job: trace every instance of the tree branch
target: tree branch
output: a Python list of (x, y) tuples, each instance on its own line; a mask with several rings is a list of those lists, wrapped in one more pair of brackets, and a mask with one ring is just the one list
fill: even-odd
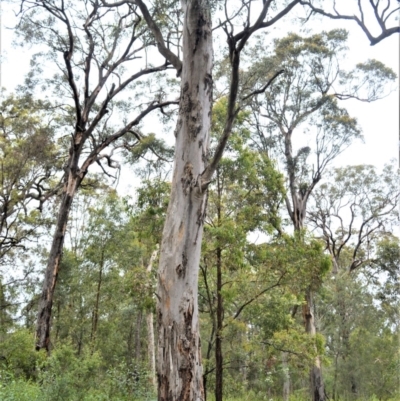
[(104, 6), (110, 7), (114, 7), (119, 6), (125, 4), (134, 4), (138, 6), (141, 11), (144, 18), (148, 26), (156, 40), (158, 51), (173, 65), (177, 72), (177, 77), (181, 76), (182, 67), (182, 63), (180, 59), (166, 46), (160, 29), (150, 14), (146, 5), (142, 0), (127, 0), (121, 1), (114, 3), (108, 3), (103, 0), (101, 0)]

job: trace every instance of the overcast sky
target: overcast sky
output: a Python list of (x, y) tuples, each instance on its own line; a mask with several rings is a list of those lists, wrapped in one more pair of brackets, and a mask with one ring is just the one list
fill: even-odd
[[(364, 103), (353, 100), (346, 101), (345, 105), (352, 116), (357, 117), (362, 128), (366, 143), (355, 143), (335, 160), (335, 165), (358, 164), (366, 163), (381, 166), (393, 159), (398, 160), (399, 152), (399, 86), (397, 81), (394, 92), (384, 99), (371, 103)], [(399, 69), (399, 35), (393, 35), (374, 46), (370, 46), (366, 37), (359, 27), (353, 22), (340, 22), (323, 19), (323, 23), (313, 20), (307, 24), (313, 31), (334, 29), (332, 28), (343, 27), (350, 31), (349, 48), (350, 48), (348, 62), (353, 65), (371, 58), (378, 59), (398, 73)], [(2, 26), (2, 44), (3, 60), (1, 68), (2, 76), (2, 86), (7, 89), (7, 93), (12, 92), (15, 86), (23, 82), (24, 75), (28, 72), (31, 52), (29, 49), (13, 48), (11, 44), (13, 35), (12, 27), (16, 22), (9, 4), (3, 2)]]

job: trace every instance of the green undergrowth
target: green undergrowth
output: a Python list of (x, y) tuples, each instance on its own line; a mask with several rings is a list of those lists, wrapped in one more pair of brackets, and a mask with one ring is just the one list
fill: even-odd
[[(282, 401), (282, 398), (272, 397), (267, 396), (269, 395), (256, 394), (250, 390), (250, 391), (246, 393), (239, 396), (232, 396), (224, 397), (222, 401)], [(340, 401), (381, 401), (377, 397), (373, 396), (369, 398), (360, 398), (356, 399), (352, 398), (340, 398)], [(300, 396), (292, 395), (290, 397), (290, 401), (310, 401), (309, 397)], [(215, 401), (215, 397), (212, 395), (207, 396), (207, 401)], [(384, 401), (400, 401), (400, 398), (391, 398)]]

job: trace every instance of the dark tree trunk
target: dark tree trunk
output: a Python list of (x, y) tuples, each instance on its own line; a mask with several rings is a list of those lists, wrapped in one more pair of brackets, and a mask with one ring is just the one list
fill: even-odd
[(96, 298), (93, 313), (92, 323), (91, 338), (92, 346), (94, 347), (95, 342), (97, 333), (98, 319), (99, 315), (99, 309), (100, 297), (102, 282), (102, 278), (104, 266), (104, 247), (101, 252), (101, 256), (98, 281), (96, 294)]
[(81, 177), (69, 173), (65, 180), (61, 200), (58, 217), (49, 257), (46, 269), (42, 292), (40, 298), (36, 334), (36, 350), (45, 349), (50, 352), (50, 337), (51, 315), (53, 300), (62, 254), (67, 224), (74, 197), (81, 181)]
[[(215, 333), (216, 331), (216, 321), (212, 301), (210, 298), (210, 294), (207, 288), (207, 291), (209, 299), (209, 304), (212, 323), (212, 326), (210, 336), (208, 341), (208, 345), (207, 349), (206, 356), (207, 361), (210, 361), (212, 353)], [(207, 401), (207, 376), (212, 372), (207, 370), (206, 370), (203, 375), (204, 400), (205, 401)], [(206, 282), (206, 285), (208, 288), (207, 284)]]
[(222, 401), (223, 395), (223, 364), (222, 341), (223, 319), (223, 301), (221, 292), (222, 290), (222, 269), (221, 250), (219, 247), (217, 250), (217, 311), (216, 309), (217, 321), (216, 339), (215, 348), (216, 377), (215, 392), (215, 401)]

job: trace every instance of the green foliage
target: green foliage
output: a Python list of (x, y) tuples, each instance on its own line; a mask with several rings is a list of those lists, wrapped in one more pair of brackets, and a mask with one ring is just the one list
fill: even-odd
[(3, 259), (6, 255), (11, 258), (20, 246), (25, 246), (40, 235), (40, 227), (46, 226), (49, 222), (34, 208), (42, 209), (43, 202), (49, 197), (57, 183), (54, 175), (60, 167), (59, 150), (54, 137), (56, 126), (49, 111), (51, 105), (47, 102), (33, 99), (31, 95), (18, 96), (10, 95), (0, 103), (0, 194), (0, 264), (5, 263)]
[[(199, 299), (205, 370), (210, 395), (213, 384), (217, 297), (221, 295), (222, 340), (223, 344), (225, 400), (280, 400), (284, 377), (290, 372), (293, 390), (291, 401), (308, 401), (308, 370), (317, 356), (322, 356), (327, 389), (334, 399), (388, 400), (398, 398), (399, 274), (399, 240), (381, 230), (359, 246), (363, 256), (369, 255), (363, 273), (330, 275), (332, 258), (325, 253), (325, 244), (304, 231), (286, 235), (283, 209), (287, 183), (273, 158), (298, 129), (314, 135), (315, 145), (302, 144), (285, 162), (287, 176), (294, 175), (290, 196), (304, 197), (314, 189), (327, 165), (362, 132), (357, 122), (338, 101), (350, 98), (372, 101), (386, 94), (386, 87), (397, 75), (376, 59), (359, 64), (350, 72), (339, 65), (346, 56), (348, 32), (340, 29), (304, 36), (294, 32), (274, 41), (272, 49), (266, 50), (264, 40), (248, 51), (241, 64), (238, 112), (226, 153), (207, 192), (208, 207), (201, 255)], [(141, 126), (133, 122), (134, 130), (119, 138), (109, 156), (119, 148), (143, 179), (134, 202), (119, 198), (116, 192), (103, 186), (104, 194), (99, 196), (97, 176), (86, 177), (72, 214), (55, 294), (51, 356), (33, 352), (33, 326), (38, 288), (34, 281), (24, 281), (22, 293), (6, 285), (5, 275), (0, 274), (0, 400), (97, 401), (151, 400), (155, 398), (147, 352), (149, 341), (145, 318), (154, 310), (156, 273), (151, 270), (162, 235), (170, 187), (163, 177), (174, 151), (153, 133), (141, 134)], [(107, 161), (109, 168), (118, 165), (104, 154), (101, 146), (111, 140), (113, 122), (120, 127), (148, 105), (155, 105), (178, 87), (178, 79), (156, 76), (133, 83), (129, 78), (136, 75), (133, 66), (124, 67), (120, 55), (130, 53), (127, 63), (140, 58), (155, 41), (136, 7), (125, 3), (120, 9), (103, 9), (104, 3), (65, 1), (65, 10), (56, 9), (57, 2), (24, 2), (19, 30), (22, 40), (49, 46), (50, 51), (35, 55), (22, 94), (38, 88), (49, 96), (56, 96), (59, 109), (52, 109), (50, 103), (35, 100), (29, 95), (8, 97), (0, 106), (1, 213), (0, 262), (8, 268), (13, 265), (4, 256), (13, 256), (13, 246), (23, 246), (51, 226), (39, 210), (63, 173), (68, 152), (61, 156), (61, 150), (71, 145), (70, 130), (80, 125), (76, 118), (79, 101), (88, 118), (86, 126), (97, 127), (87, 133), (82, 155), (101, 152), (96, 162)], [(357, 166), (334, 171), (335, 186), (322, 185), (316, 205), (320, 209), (332, 200), (342, 202), (344, 192), (362, 198), (369, 188), (371, 195), (362, 206), (350, 203), (358, 218), (378, 217), (380, 204), (394, 207), (398, 193), (393, 188), (397, 177), (389, 167), (380, 181), (371, 167)], [(150, 11), (171, 48), (179, 44), (181, 31), (176, 21), (182, 16), (179, 0), (155, 1)], [(316, 293), (318, 333), (312, 337), (305, 333), (300, 312), (306, 291)], [(211, 156), (224, 128), (228, 99), (222, 95), (213, 107)], [(61, 26), (68, 16), (72, 42), (70, 71), (45, 73), (49, 61), (63, 67), (68, 35)], [(356, 231), (338, 224), (329, 233), (339, 233), (338, 244)], [(339, 262), (345, 267), (354, 256), (349, 245), (344, 247)], [(23, 309), (24, 321), (15, 322), (19, 298), (29, 298)], [(133, 90), (132, 96), (108, 103), (108, 99), (126, 88)], [(257, 97), (246, 95), (261, 88), (282, 68), (283, 72)], [(225, 60), (214, 77), (229, 84)], [(250, 2), (237, 11), (232, 29), (244, 16)], [(161, 110), (165, 125), (175, 120), (166, 110)], [(131, 32), (137, 41), (121, 52), (121, 44), (128, 43)], [(221, 7), (222, 0), (210, 1), (211, 12)], [(101, 77), (99, 87), (93, 77), (84, 76), (91, 70)], [(269, 2), (270, 9), (275, 13), (278, 2)], [(88, 93), (98, 93), (106, 97), (97, 100)], [(76, 84), (75, 105), (70, 101)], [(89, 17), (91, 6), (100, 5)], [(387, 230), (392, 220), (381, 224)], [(63, 136), (55, 140), (58, 128)], [(385, 190), (391, 189), (388, 203)], [(66, 84), (74, 76), (75, 84)], [(291, 142), (285, 153), (291, 153)]]
[(12, 374), (8, 374), (4, 372), (1, 372), (0, 387), (0, 399), (3, 401), (38, 401), (42, 399), (41, 390), (39, 386), (35, 383), (26, 380), (22, 378), (15, 379)]
[(77, 357), (75, 351), (72, 346), (65, 344), (59, 348), (54, 350), (51, 356), (41, 367), (41, 373), (40, 377), (43, 391), (42, 394), (44, 400), (49, 401), (62, 401), (84, 399), (85, 395), (91, 388), (95, 388), (100, 385), (100, 378), (98, 373), (101, 363), (100, 354), (86, 355), (82, 358)]
[(3, 339), (0, 343), (0, 367), (3, 372), (11, 372), (15, 379), (33, 379), (37, 378), (37, 365), (43, 361), (44, 357), (43, 353), (37, 353), (33, 348), (33, 337), (31, 332), (26, 329), (19, 328), (5, 336), (3, 334)]

